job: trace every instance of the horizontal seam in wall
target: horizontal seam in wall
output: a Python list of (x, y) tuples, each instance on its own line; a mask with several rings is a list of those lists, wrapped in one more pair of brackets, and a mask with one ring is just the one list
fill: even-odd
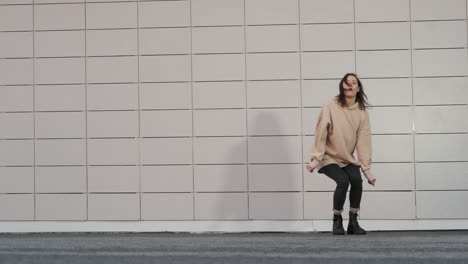
[[(322, 22), (312, 23), (314, 22), (295, 23), (263, 24), (248, 24), (244, 26), (250, 27), (284, 26), (295, 26), (299, 25), (303, 26), (316, 25), (334, 25), (353, 24), (352, 20), (351, 22)], [(387, 21), (366, 21), (356, 22), (356, 24), (372, 24), (395, 23), (407, 23), (411, 22), (415, 23), (432, 22), (443, 22), (466, 21), (462, 17), (457, 19), (429, 20), (409, 20)], [(191, 26), (187, 25), (182, 25), (178, 26), (144, 26), (138, 29), (169, 29), (190, 28)], [(213, 28), (236, 27), (243, 27), (243, 24), (230, 24), (225, 25), (197, 25), (191, 27), (195, 28)], [(35, 32), (54, 31), (86, 31), (86, 28), (79, 28), (57, 29), (36, 29)], [(120, 30), (137, 29), (137, 27), (117, 27), (111, 28), (103, 27), (105, 28), (96, 27), (94, 28), (88, 28), (88, 30)], [(33, 32), (33, 29), (27, 29), (23, 30), (0, 30), (0, 33), (5, 32)], [(0, 6), (12, 6), (4, 3), (4, 5), (0, 4)], [(20, 6), (28, 6), (28, 4), (23, 4)], [(65, 4), (71, 4), (69, 3), (62, 3)], [(92, 2), (87, 4), (93, 4)]]
[[(204, 191), (186, 192), (182, 191), (178, 192), (177, 191), (171, 192), (156, 192), (158, 191), (150, 192), (108, 192), (104, 191), (96, 192), (38, 192), (34, 193), (28, 192), (0, 192), (0, 196), (3, 195), (31, 195), (35, 194), (42, 195), (82, 195), (91, 194), (108, 195), (122, 194), (135, 195), (140, 193), (143, 194), (193, 194), (191, 193), (200, 194), (235, 194), (258, 193), (281, 193), (285, 194), (289, 193), (294, 194), (299, 194), (303, 191), (299, 190), (294, 190), (290, 191), (278, 190), (251, 191), (224, 191), (221, 190), (217, 191)], [(423, 190), (419, 189), (413, 190), (405, 189), (395, 190), (396, 189), (389, 190), (384, 190), (363, 190), (363, 193), (403, 193), (401, 192), (411, 193), (415, 191), (418, 192), (467, 192), (468, 189), (432, 189)], [(330, 189), (331, 190), (304, 190), (305, 193), (332, 193), (335, 191)]]

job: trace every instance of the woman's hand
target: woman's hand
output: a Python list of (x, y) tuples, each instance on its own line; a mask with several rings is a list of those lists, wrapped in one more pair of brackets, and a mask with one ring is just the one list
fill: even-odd
[(306, 166), (308, 171), (311, 173), (318, 167), (318, 163), (320, 163), (316, 160), (314, 159)]
[(367, 179), (369, 184), (375, 186), (376, 180), (376, 179), (372, 174), (370, 171), (370, 169), (363, 171), (365, 176)]

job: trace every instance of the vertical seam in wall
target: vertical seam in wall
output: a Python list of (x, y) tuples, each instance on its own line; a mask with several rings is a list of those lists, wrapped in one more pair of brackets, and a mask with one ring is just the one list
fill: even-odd
[(411, 80), (411, 110), (412, 124), (413, 158), (413, 185), (414, 183), (413, 190), (414, 199), (415, 219), (417, 219), (418, 218), (417, 213), (417, 194), (416, 196), (417, 190), (417, 185), (416, 164), (416, 160), (415, 155), (416, 157), (415, 138), (416, 138), (415, 133), (415, 114), (414, 97), (413, 78), (414, 80), (413, 71), (413, 51), (412, 28), (412, 23), (413, 23), (412, 19), (411, 0), (409, 0), (409, 12), (410, 42), (410, 56), (411, 70), (411, 74), (410, 78)]
[(86, 0), (84, 4), (84, 8), (85, 8), (84, 12), (85, 36), (84, 40), (85, 48), (85, 97), (84, 95), (85, 103), (85, 161), (86, 183), (86, 220), (89, 220), (89, 190), (88, 167), (88, 120), (87, 97), (88, 99), (87, 93), (88, 89), (87, 70), (87, 57), (88, 59), (87, 52), (87, 4), (88, 6), (87, 0)]
[(36, 132), (35, 128), (36, 120), (36, 111), (35, 102), (36, 98), (35, 93), (35, 42), (35, 0), (33, 0), (32, 9), (33, 31), (33, 45), (32, 49), (33, 61), (32, 67), (33, 82), (32, 90), (33, 94), (33, 109), (32, 107), (33, 115), (33, 219), (36, 220)]
[(188, 0), (189, 2), (189, 6), (190, 10), (189, 14), (190, 18), (190, 72), (191, 70), (190, 77), (191, 100), (192, 130), (191, 132), (192, 154), (192, 201), (193, 209), (192, 216), (194, 220), (196, 220), (195, 218), (196, 214), (195, 191), (195, 168), (194, 155), (195, 157), (194, 148), (194, 144), (195, 139), (194, 134), (194, 101), (193, 97), (194, 91), (193, 86), (193, 36), (192, 38), (193, 33), (192, 10), (192, 1)]
[(243, 25), (244, 33), (244, 78), (245, 102), (246, 128), (245, 134), (246, 150), (246, 174), (247, 180), (246, 178), (247, 188), (247, 219), (251, 220), (250, 219), (250, 189), (249, 180), (250, 182), (249, 175), (249, 158), (248, 153), (249, 149), (248, 144), (249, 140), (248, 123), (248, 114), (249, 110), (248, 105), (248, 88), (247, 83), (248, 85), (247, 74), (247, 42), (246, 37), (247, 39), (246, 31), (247, 27), (246, 18), (246, 0), (243, 0), (243, 10), (244, 8), (243, 17), (244, 21)]
[(137, 81), (138, 79), (137, 86), (138, 97), (137, 99), (138, 109), (137, 107), (138, 115), (138, 165), (137, 163), (138, 169), (138, 182), (139, 206), (139, 219), (142, 220), (142, 204), (141, 181), (141, 117), (140, 94), (140, 55), (139, 46), (140, 48), (139, 39), (140, 28), (139, 23), (139, 12), (140, 0), (136, 1), (137, 7), (137, 11), (136, 9), (137, 14), (136, 18), (137, 28)]
[[(357, 53), (356, 36), (356, 11), (355, 4), (356, 0), (353, 0), (353, 27), (354, 43), (353, 41), (354, 47), (354, 66), (355, 66), (354, 70), (355, 74), (359, 74), (357, 72)], [(362, 214), (359, 214), (359, 219), (361, 215)], [(371, 136), (372, 138), (372, 134), (371, 132)], [(351, 211), (351, 207), (350, 205), (350, 209)]]
[(302, 190), (302, 219), (305, 219), (305, 198), (304, 175), (304, 141), (303, 120), (304, 120), (303, 115), (302, 92), (303, 87), (302, 82), (302, 59), (301, 26), (301, 12), (300, 14), (301, 6), (301, 0), (298, 0), (298, 14), (299, 44), (299, 53), (298, 51), (299, 57), (299, 73), (300, 103), (300, 107), (301, 123), (300, 121), (301, 127), (301, 160)]
[(354, 58), (355, 56), (354, 65), (355, 67), (354, 70), (357, 75), (357, 53), (356, 36), (356, 23), (355, 0), (353, 0), (353, 21), (354, 39)]

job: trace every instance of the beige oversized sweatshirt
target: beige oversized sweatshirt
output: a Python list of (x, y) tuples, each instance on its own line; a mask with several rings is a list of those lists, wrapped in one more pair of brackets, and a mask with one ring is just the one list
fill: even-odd
[[(312, 149), (310, 160), (316, 159), (319, 163), (316, 171), (329, 164), (335, 163), (342, 167), (351, 164), (359, 165), (363, 171), (371, 168), (371, 157), (372, 153), (371, 138), (369, 115), (367, 110), (360, 110), (358, 102), (348, 107), (341, 107), (335, 97), (322, 107), (316, 126), (315, 140)], [(358, 161), (356, 161), (353, 155), (356, 148), (358, 156)]]

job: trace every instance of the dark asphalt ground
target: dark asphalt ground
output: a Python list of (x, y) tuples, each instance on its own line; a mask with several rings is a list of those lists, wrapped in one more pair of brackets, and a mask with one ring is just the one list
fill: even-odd
[(432, 231), (430, 232), (371, 232), (363, 236), (333, 236), (330, 232), (298, 233), (253, 233), (219, 234), (155, 233), (103, 233), (43, 234), (0, 234), (0, 263), (45, 263), (49, 264), (60, 263), (110, 263), (114, 264), (127, 263), (264, 263), (272, 264), (277, 263), (426, 263), (468, 263), (468, 231)]

